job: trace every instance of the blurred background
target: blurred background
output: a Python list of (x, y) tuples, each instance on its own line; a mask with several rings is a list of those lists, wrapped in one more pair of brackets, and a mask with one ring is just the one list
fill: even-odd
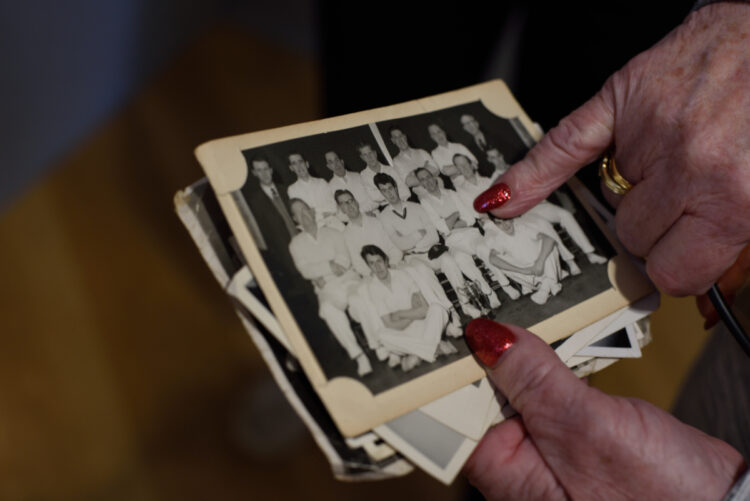
[[(30, 1), (0, 3), (0, 88), (2, 161), (0, 174), (0, 500), (83, 499), (192, 499), (403, 498), (464, 499), (468, 494), (462, 478), (448, 489), (418, 471), (397, 481), (350, 485), (333, 480), (324, 457), (281, 399), (257, 399), (268, 392), (268, 370), (172, 209), (173, 193), (202, 177), (192, 149), (206, 140), (389, 104), (499, 77), (508, 81), (531, 117), (547, 128), (597, 90), (606, 77), (634, 54), (655, 42), (686, 15), (690, 3), (661, 12), (638, 2), (581, 2), (563, 7), (523, 2), (466, 2), (448, 7), (432, 3), (383, 1), (376, 3), (312, 0), (237, 1), (115, 0)], [(692, 299), (665, 299), (653, 322), (654, 341), (641, 360), (624, 361), (591, 379), (593, 384), (611, 392), (643, 398), (668, 409), (707, 336)], [(270, 447), (260, 448), (245, 440), (246, 428), (284, 422), (285, 434)]]

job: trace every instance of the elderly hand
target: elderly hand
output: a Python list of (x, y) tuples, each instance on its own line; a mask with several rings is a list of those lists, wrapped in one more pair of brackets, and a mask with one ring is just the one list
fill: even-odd
[[(478, 197), (475, 207), (481, 211), (489, 211), (500, 217), (513, 217), (537, 204), (578, 169), (598, 158), (611, 144), (615, 145), (618, 170), (635, 187), (622, 198), (605, 189), (604, 194), (616, 209), (616, 229), (619, 239), (630, 252), (647, 259), (647, 272), (658, 288), (672, 295), (702, 294), (735, 262), (742, 248), (750, 242), (750, 5), (735, 3), (716, 3), (693, 12), (685, 21), (655, 46), (634, 58), (622, 69), (610, 77), (599, 93), (555, 126), (530, 153), (499, 179), (499, 184)], [(510, 199), (503, 206), (503, 189), (510, 189)]]
[(567, 368), (548, 345), (531, 333), (518, 327), (504, 326), (487, 319), (476, 319), (467, 326), (466, 339), (477, 357), (487, 366), (490, 378), (520, 415), (496, 426), (487, 433), (465, 466), (465, 475), (489, 500), (566, 499), (618, 500), (623, 499), (721, 499), (746, 467), (741, 455), (729, 445), (680, 422), (665, 412), (643, 401), (609, 396), (586, 385)]

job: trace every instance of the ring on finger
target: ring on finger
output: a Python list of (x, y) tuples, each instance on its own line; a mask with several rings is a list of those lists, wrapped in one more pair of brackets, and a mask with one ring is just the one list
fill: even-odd
[(610, 149), (601, 159), (599, 167), (599, 176), (603, 181), (606, 187), (611, 191), (618, 195), (625, 195), (632, 189), (633, 185), (618, 173), (615, 162), (614, 149)]

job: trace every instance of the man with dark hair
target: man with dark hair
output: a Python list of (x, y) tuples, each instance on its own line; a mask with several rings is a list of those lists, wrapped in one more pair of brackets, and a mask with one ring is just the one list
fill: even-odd
[(448, 327), (459, 332), (450, 334), (455, 337), (460, 336), (461, 330), (455, 325), (448, 325), (449, 313), (438, 303), (428, 303), (417, 284), (407, 272), (390, 268), (388, 258), (383, 250), (374, 245), (365, 245), (361, 252), (361, 257), (366, 261), (372, 272), (373, 277), (367, 285), (369, 296), (382, 324), (376, 333), (377, 340), (389, 354), (389, 365), (394, 366), (399, 363), (404, 371), (409, 371), (422, 361), (433, 362), (438, 354), (448, 354), (457, 352), (456, 348), (448, 341), (441, 341), (443, 330)]
[(503, 155), (498, 148), (493, 147), (486, 151), (486, 157), (488, 162), (494, 167), (494, 171), (491, 176), (498, 176), (504, 173), (508, 170), (510, 166), (505, 159)]
[(459, 174), (456, 168), (453, 164), (453, 156), (457, 154), (461, 154), (468, 158), (474, 165), (478, 165), (476, 157), (462, 144), (449, 141), (446, 132), (436, 123), (432, 123), (428, 125), (428, 131), (431, 138), (436, 144), (436, 147), (432, 150), (431, 155), (441, 172), (443, 174), (452, 178)]
[[(507, 163), (501, 172), (494, 173), (497, 168), (489, 157), (491, 150), (498, 154), (497, 144), (494, 144), (488, 134), (485, 134), (476, 118), (471, 114), (463, 114), (460, 118), (460, 122), (464, 131), (468, 134), (467, 142), (463, 142), (469, 149), (477, 160), (478, 172), (482, 177), (493, 177), (498, 174), (507, 170)], [(501, 153), (499, 158), (503, 159)]]
[(489, 256), (490, 263), (521, 284), (524, 293), (533, 292), (530, 297), (532, 301), (541, 305), (546, 303), (550, 295), (556, 295), (561, 289), (560, 279), (562, 275), (559, 260), (559, 254), (555, 240), (544, 232), (524, 223), (519, 217), (514, 219), (499, 219), (495, 222), (500, 230), (500, 235), (492, 239), (492, 250)]
[(460, 153), (456, 153), (452, 158), (452, 162), (457, 171), (457, 175), (452, 179), (456, 192), (467, 207), (473, 207), (473, 203), (477, 196), (490, 187), (493, 183), (492, 178), (483, 177), (478, 175), (477, 170), (477, 165), (472, 162), (470, 158)]
[(312, 282), (319, 301), (319, 315), (323, 319), (338, 342), (345, 350), (350, 358), (357, 362), (357, 373), (361, 376), (372, 371), (369, 360), (358, 343), (351, 327), (350, 321), (346, 314), (350, 296), (359, 285), (359, 277), (350, 267), (349, 255), (343, 237), (339, 231), (328, 227), (318, 227), (314, 209), (301, 199), (291, 199), (290, 210), (294, 219), (303, 231), (294, 237), (289, 245), (290, 252), (296, 266), (301, 275)]
[(348, 248), (352, 266), (362, 277), (370, 276), (370, 269), (361, 254), (362, 247), (369, 245), (376, 245), (387, 253), (390, 262), (394, 264), (402, 262), (403, 253), (392, 241), (386, 232), (381, 222), (374, 215), (362, 214), (358, 201), (349, 190), (337, 190), (334, 195), (339, 209), (347, 218), (348, 222), (343, 232), (344, 239)]
[[(454, 179), (456, 192), (461, 200), (470, 207), (477, 196), (492, 185), (492, 179), (477, 175), (475, 167), (462, 154), (455, 154), (454, 159), (454, 164), (461, 174)], [(575, 261), (575, 256), (564, 244), (559, 235), (552, 226), (552, 222), (558, 222), (567, 216), (558, 216), (558, 220), (552, 221), (532, 212), (534, 208), (522, 216), (523, 221), (536, 227), (555, 240), (561, 258), (566, 262), (571, 274), (576, 275), (581, 273), (580, 268)], [(595, 251), (579, 225), (575, 222), (579, 233), (574, 233), (579, 240), (585, 245), (582, 249), (586, 253)], [(477, 220), (482, 221), (482, 225), (486, 232), (497, 232), (497, 227), (484, 215), (477, 215)], [(541, 203), (554, 207), (548, 211), (564, 211), (566, 215), (572, 218), (572, 214), (562, 208), (547, 202)], [(597, 261), (598, 254), (594, 253), (589, 260), (593, 263)], [(581, 235), (585, 242), (581, 239)], [(605, 262), (604, 258), (600, 258)]]
[(249, 211), (248, 227), (274, 278), (282, 288), (292, 285), (289, 281), (289, 274), (293, 273), (294, 267), (288, 248), (290, 240), (299, 232), (288, 210), (288, 199), (285, 190), (276, 184), (274, 178), (275, 174), (267, 159), (259, 156), (248, 159), (249, 169), (251, 174), (242, 189), (243, 195), (242, 199)]
[(380, 206), (386, 204), (385, 200), (375, 184), (374, 177), (379, 173), (384, 173), (390, 175), (396, 181), (400, 198), (404, 200), (410, 197), (410, 192), (404, 181), (393, 167), (383, 164), (379, 161), (377, 153), (371, 144), (363, 142), (358, 145), (357, 148), (360, 157), (366, 166), (360, 173), (364, 185), (370, 198)]
[(393, 158), (394, 166), (401, 177), (409, 187), (418, 187), (419, 183), (414, 174), (414, 170), (419, 167), (423, 167), (427, 168), (436, 175), (440, 173), (439, 169), (430, 155), (427, 151), (421, 149), (413, 148), (409, 145), (408, 138), (404, 132), (396, 126), (390, 127), (390, 138), (392, 143), (399, 149), (399, 153)]
[[(288, 200), (278, 189), (273, 181), (273, 170), (265, 158), (259, 156), (252, 160), (251, 165), (251, 173), (258, 179), (261, 190), (266, 196), (273, 206), (283, 223), (283, 226), (289, 234), (289, 238), (292, 238), (298, 231), (286, 207)], [(254, 216), (259, 216), (255, 212)]]
[(474, 147), (482, 152), (486, 152), (490, 146), (484, 133), (481, 129), (479, 123), (473, 115), (469, 114), (463, 114), (460, 118), (460, 122), (464, 130), (471, 136)]
[[(468, 207), (464, 205), (457, 193), (451, 190), (442, 190), (436, 178), (427, 169), (419, 168), (415, 172), (425, 192), (421, 199), (422, 205), (440, 234), (465, 275), (474, 281), (488, 298), (492, 308), (500, 307), (500, 301), (474, 262), (473, 255), (475, 254), (486, 263), (489, 257), (490, 249), (486, 242), (485, 238), (475, 226), (476, 220), (474, 211)], [(509, 281), (502, 272), (494, 272), (495, 278), (511, 299), (517, 299), (520, 295), (518, 291), (511, 286)]]
[(377, 205), (369, 196), (363, 184), (361, 177), (359, 173), (347, 170), (344, 162), (336, 151), (330, 150), (325, 155), (326, 166), (333, 174), (331, 178), (328, 182), (331, 192), (335, 193), (338, 190), (348, 190), (355, 196), (360, 205), (360, 209), (364, 212), (369, 213), (377, 209)]
[(395, 181), (386, 174), (378, 174), (375, 178), (376, 184), (389, 204), (381, 213), (379, 217), (392, 241), (401, 249), (407, 262), (419, 260), (434, 270), (443, 272), (456, 293), (464, 313), (474, 318), (482, 314), (477, 308), (471, 305), (466, 282), (461, 271), (468, 272), (466, 276), (472, 276), (476, 266), (472, 263), (473, 269), (462, 258), (463, 268), (445, 246), (440, 245), (439, 235), (429, 216), (419, 204), (401, 200), (398, 195)]
[(287, 193), (290, 199), (295, 198), (302, 200), (311, 208), (315, 210), (318, 224), (332, 226), (340, 229), (341, 225), (339, 220), (335, 218), (336, 208), (333, 198), (333, 193), (325, 180), (317, 177), (313, 177), (309, 172), (309, 164), (299, 152), (293, 152), (288, 155), (290, 169), (298, 179), (287, 188)]

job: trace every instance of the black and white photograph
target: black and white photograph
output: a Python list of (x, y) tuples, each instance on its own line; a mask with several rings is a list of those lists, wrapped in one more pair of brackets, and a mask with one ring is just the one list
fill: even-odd
[(528, 151), (530, 137), (519, 120), (497, 117), (479, 101), (430, 112), (271, 144), (242, 151), (250, 174), (241, 190), (234, 193), (273, 278), (328, 380), (342, 375), (359, 380), (375, 395), (469, 355), (462, 337), (463, 327), (470, 319), (485, 316), (529, 327), (610, 288), (606, 263), (615, 252), (572, 194), (564, 188), (522, 217), (501, 221), (473, 211), (473, 199), (492, 184), (492, 180)]
[(612, 247), (584, 205), (574, 184), (557, 190), (548, 199), (522, 216), (502, 220), (474, 211), (473, 202), (510, 165), (522, 157), (540, 134), (502, 83), (498, 81), (376, 110), (211, 141), (196, 150), (250, 269), (308, 377), (344, 435), (352, 437), (479, 380), (483, 373), (462, 337), (466, 323), (481, 316), (528, 327), (550, 344), (647, 294), (651, 287), (631, 270), (632, 264)]

